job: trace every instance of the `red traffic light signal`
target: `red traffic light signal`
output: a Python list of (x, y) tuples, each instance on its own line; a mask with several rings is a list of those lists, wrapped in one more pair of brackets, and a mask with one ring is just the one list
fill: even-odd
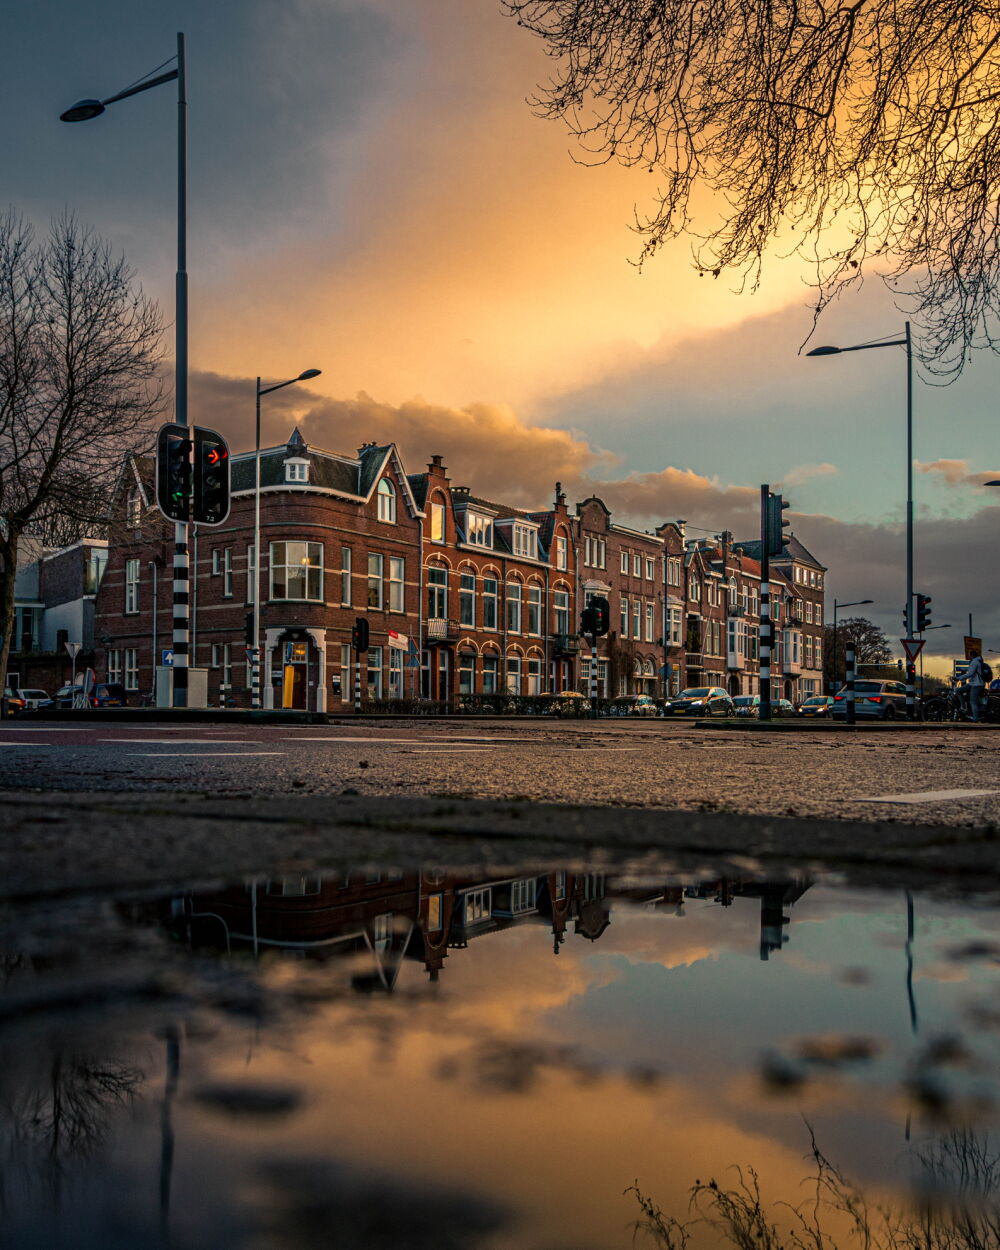
[(228, 446), (224, 438), (214, 430), (202, 427), (194, 427), (194, 484), (192, 518), (200, 524), (217, 525), (225, 521), (230, 511), (230, 467)]
[(356, 653), (359, 655), (368, 651), (369, 645), (369, 623), (366, 618), (358, 617), (352, 630), (352, 646)]

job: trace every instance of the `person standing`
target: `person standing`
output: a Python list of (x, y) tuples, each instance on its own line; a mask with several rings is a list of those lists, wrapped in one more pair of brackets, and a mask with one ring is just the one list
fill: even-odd
[(969, 666), (966, 672), (966, 677), (969, 688), (969, 702), (971, 717), (974, 722), (979, 722), (985, 701), (985, 689), (986, 681), (984, 664), (979, 650), (972, 650)]

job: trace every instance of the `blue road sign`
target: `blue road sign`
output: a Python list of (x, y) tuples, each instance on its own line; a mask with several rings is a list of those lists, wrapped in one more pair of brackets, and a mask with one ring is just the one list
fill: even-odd
[(172, 649), (163, 649), (161, 652), (161, 666), (172, 667), (173, 663), (174, 653)]

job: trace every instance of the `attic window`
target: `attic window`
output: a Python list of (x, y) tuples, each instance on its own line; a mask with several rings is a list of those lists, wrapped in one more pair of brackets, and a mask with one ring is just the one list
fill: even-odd
[(285, 482), (306, 483), (309, 479), (308, 471), (309, 467), (308, 461), (301, 459), (290, 459), (285, 461)]
[(396, 494), (392, 483), (387, 478), (382, 478), (378, 485), (378, 520), (395, 524), (396, 518)]
[(126, 504), (126, 524), (128, 528), (139, 528), (142, 522), (143, 508), (143, 501), (141, 492), (137, 486), (129, 493)]

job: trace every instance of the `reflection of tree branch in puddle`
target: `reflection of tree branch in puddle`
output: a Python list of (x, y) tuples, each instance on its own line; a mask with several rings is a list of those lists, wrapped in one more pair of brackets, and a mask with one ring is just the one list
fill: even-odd
[(767, 1201), (762, 1195), (758, 1174), (753, 1168), (732, 1167), (736, 1182), (726, 1186), (713, 1179), (706, 1183), (696, 1179), (689, 1192), (689, 1220), (680, 1220), (666, 1213), (636, 1184), (625, 1191), (636, 1198), (642, 1216), (633, 1223), (636, 1235), (645, 1233), (660, 1250), (685, 1250), (695, 1231), (708, 1232), (718, 1246), (741, 1250), (1000, 1250), (1000, 1158), (987, 1136), (960, 1129), (913, 1151), (918, 1189), (918, 1200), (908, 1208), (870, 1204), (863, 1190), (822, 1154), (813, 1138), (811, 1155), (816, 1171), (804, 1180), (811, 1188), (811, 1198), (802, 1202)]

